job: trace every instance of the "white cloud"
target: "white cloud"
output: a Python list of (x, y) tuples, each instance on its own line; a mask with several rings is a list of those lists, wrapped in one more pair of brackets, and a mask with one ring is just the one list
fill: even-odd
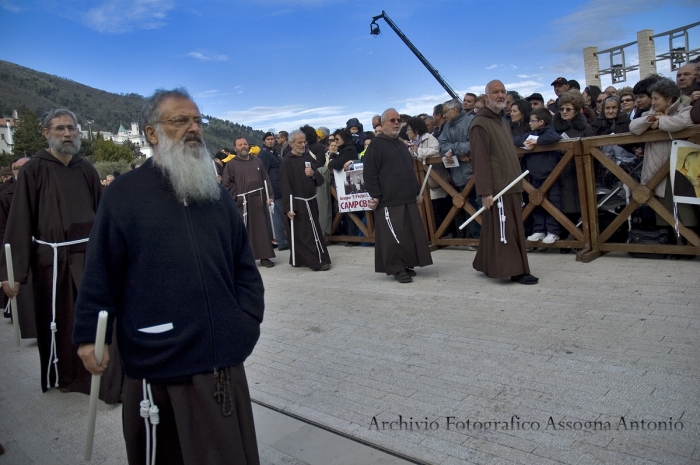
[(195, 98), (210, 98), (214, 97), (225, 96), (229, 94), (223, 92), (219, 90), (205, 90), (207, 91), (202, 91), (191, 95)]
[(104, 33), (123, 33), (139, 29), (157, 29), (165, 25), (167, 12), (173, 8), (172, 0), (107, 0), (85, 12), (80, 14), (82, 23), (88, 27)]
[(224, 54), (218, 54), (207, 52), (209, 51), (198, 49), (200, 50), (195, 50), (187, 54), (186, 56), (198, 59), (202, 61), (228, 61), (228, 56)]
[(16, 13), (22, 11), (22, 9), (18, 6), (14, 5), (12, 1), (10, 0), (0, 0), (0, 7), (3, 9)]
[(345, 127), (346, 121), (351, 118), (358, 118), (368, 129), (371, 124), (371, 117), (375, 114), (370, 112), (363, 112), (348, 114), (346, 109), (340, 106), (308, 107), (301, 105), (286, 105), (281, 107), (258, 106), (243, 110), (233, 110), (225, 112), (217, 117), (260, 129), (276, 128), (276, 130), (291, 130), (307, 124), (317, 127), (324, 126), (331, 128)]
[(494, 64), (485, 68), (486, 70), (490, 70), (495, 69), (504, 65), (500, 64)]

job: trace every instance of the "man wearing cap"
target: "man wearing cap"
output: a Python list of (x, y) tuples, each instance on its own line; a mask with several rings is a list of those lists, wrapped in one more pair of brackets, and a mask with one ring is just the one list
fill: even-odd
[(549, 110), (554, 113), (559, 113), (559, 97), (565, 92), (569, 89), (569, 82), (566, 78), (562, 77), (558, 77), (550, 84), (554, 87), (554, 91), (557, 97), (556, 101), (552, 104), (548, 106)]
[(273, 225), (275, 236), (279, 250), (286, 250), (290, 247), (285, 234), (281, 195), (279, 183), (279, 167), (281, 162), (281, 158), (275, 148), (276, 142), (275, 135), (271, 132), (266, 132), (263, 138), (263, 146), (258, 156), (268, 174), (272, 190), (269, 192), (270, 198), (274, 198), (273, 217)]
[(569, 89), (575, 89), (579, 91), (579, 92), (581, 91), (581, 87), (578, 81), (576, 80), (570, 80), (568, 81), (569, 87)]
[(529, 96), (525, 99), (530, 103), (532, 110), (536, 110), (535, 109), (544, 107), (544, 101), (543, 96), (539, 93), (534, 93)]

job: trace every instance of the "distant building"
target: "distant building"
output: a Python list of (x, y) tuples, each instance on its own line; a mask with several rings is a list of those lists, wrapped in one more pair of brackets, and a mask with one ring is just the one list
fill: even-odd
[(0, 153), (6, 152), (7, 153), (12, 153), (14, 143), (13, 134), (17, 127), (18, 118), (16, 109), (13, 113), (12, 117), (3, 117), (0, 123)]
[[(101, 136), (106, 140), (110, 140), (118, 144), (122, 144), (127, 140), (136, 145), (139, 149), (146, 157), (150, 157), (153, 155), (153, 151), (151, 147), (148, 143), (145, 135), (139, 130), (139, 126), (137, 122), (131, 122), (131, 130), (127, 130), (120, 122), (120, 125), (117, 134), (109, 132), (100, 132)], [(89, 138), (89, 132), (82, 130), (81, 125), (78, 125), (81, 133), (81, 137), (86, 139)]]

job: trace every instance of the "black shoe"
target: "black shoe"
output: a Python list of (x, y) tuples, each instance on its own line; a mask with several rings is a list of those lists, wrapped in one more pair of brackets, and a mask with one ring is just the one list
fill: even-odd
[(345, 245), (345, 247), (354, 247), (359, 246), (359, 244), (355, 242), (347, 242)]
[(416, 273), (413, 268), (406, 268), (406, 271), (410, 278), (411, 277), (415, 277), (416, 275)]
[(521, 284), (529, 285), (533, 285), (538, 283), (539, 279), (530, 274), (523, 274), (519, 275), (510, 277), (512, 282), (517, 282)]
[(329, 264), (325, 264), (321, 266), (320, 271), (328, 271), (331, 267), (331, 265)]
[(0, 445), (0, 455), (3, 455), (5, 452), (5, 450), (1, 444)]
[(406, 271), (400, 271), (395, 274), (395, 278), (398, 282), (403, 283), (408, 283), (412, 282), (412, 278), (411, 277)]
[(263, 266), (267, 268), (271, 268), (274, 267), (274, 263), (271, 260), (267, 259), (261, 259), (260, 262), (261, 266)]
[(288, 250), (291, 248), (288, 246), (284, 246), (286, 247), (282, 247), (278, 248), (279, 251), (283, 251)]

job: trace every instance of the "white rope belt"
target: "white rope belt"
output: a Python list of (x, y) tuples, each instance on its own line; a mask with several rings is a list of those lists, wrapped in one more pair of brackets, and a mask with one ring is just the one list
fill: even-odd
[(388, 207), (385, 207), (385, 219), (389, 227), (389, 228), (393, 235), (397, 243), (400, 243), (394, 231), (390, 218)]
[(68, 246), (87, 242), (90, 238), (86, 238), (77, 240), (58, 243), (51, 243), (32, 238), (34, 242), (52, 247), (53, 251), (53, 269), (52, 292), (52, 320), (50, 325), (51, 333), (51, 344), (47, 372), (47, 389), (50, 389), (50, 377), (51, 365), (53, 364), (56, 377), (56, 384), (58, 384), (58, 373), (57, 364), (58, 362), (56, 346), (56, 340), (55, 333), (57, 332), (56, 319), (56, 303), (58, 264), (58, 247)]
[[(159, 408), (155, 405), (152, 393), (151, 384), (147, 383), (146, 379), (142, 379), (143, 399), (140, 403), (140, 416), (144, 419), (146, 434), (146, 465), (155, 465), (156, 461), (156, 428), (159, 423)], [(153, 439), (153, 444), (151, 447), (151, 436)], [(149, 421), (152, 427), (153, 428), (149, 428)]]
[(315, 195), (309, 199), (298, 197), (294, 197), (294, 199), (305, 201), (306, 206), (309, 217), (311, 224), (317, 250), (318, 254), (319, 262), (322, 262), (323, 247), (313, 218), (312, 213), (309, 202), (317, 197)]
[(506, 234), (505, 229), (505, 225), (506, 217), (504, 213), (503, 201), (500, 196), (497, 203), (498, 207), (498, 211), (500, 227), (500, 241), (506, 245), (507, 241), (505, 235)]
[[(263, 187), (241, 194), (238, 194), (237, 197), (243, 197), (243, 214), (244, 224), (247, 228), (247, 217), (248, 213), (247, 208), (247, 195), (260, 191), (261, 191), (265, 188)], [(262, 198), (261, 196), (261, 200), (262, 202)]]

